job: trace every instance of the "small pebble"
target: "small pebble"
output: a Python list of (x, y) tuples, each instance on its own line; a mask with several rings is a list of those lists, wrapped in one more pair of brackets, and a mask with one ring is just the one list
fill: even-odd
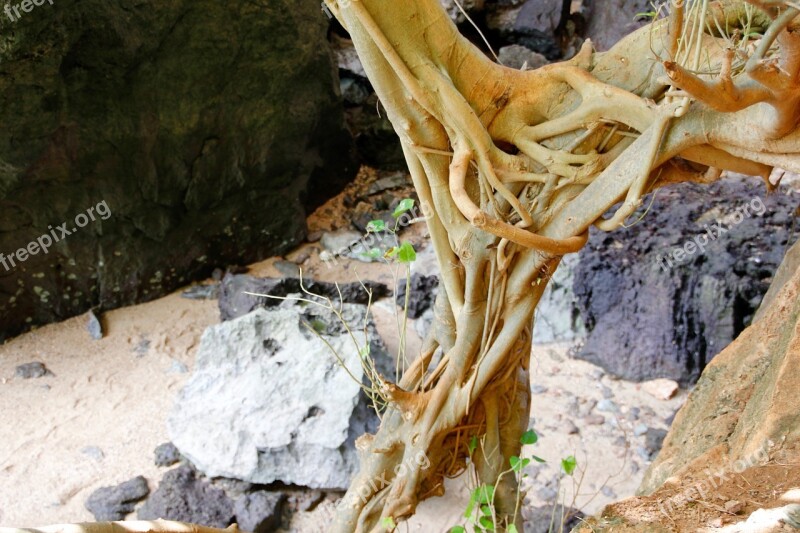
[(640, 436), (646, 434), (649, 428), (646, 424), (639, 423), (641, 424), (637, 424), (634, 428), (634, 435), (636, 436)]
[(597, 410), (605, 412), (618, 413), (620, 410), (618, 406), (612, 401), (608, 399), (604, 398), (598, 402), (597, 406)]
[(724, 503), (724, 507), (726, 511), (732, 514), (738, 514), (744, 507), (742, 503), (738, 501), (734, 500), (730, 500)]
[(100, 448), (96, 446), (86, 446), (80, 450), (82, 454), (97, 461), (101, 461), (105, 456), (104, 452)]
[(590, 414), (583, 418), (584, 422), (588, 425), (602, 425), (605, 421), (605, 417), (601, 415), (597, 414)]
[(531, 393), (535, 395), (546, 393), (548, 390), (548, 388), (544, 386), (536, 384), (533, 384), (531, 388)]
[(15, 372), (16, 377), (24, 379), (30, 379), (53, 375), (53, 373), (47, 369), (43, 362), (31, 362), (16, 367)]
[(601, 493), (605, 496), (611, 499), (616, 499), (617, 495), (611, 488), (607, 486), (603, 486), (601, 490)]
[(156, 466), (165, 467), (173, 465), (181, 460), (181, 456), (179, 451), (175, 445), (170, 442), (166, 442), (156, 447), (154, 451), (155, 460), (154, 461)]
[(563, 433), (570, 434), (579, 434), (579, 429), (571, 420), (567, 420), (562, 423), (561, 430)]

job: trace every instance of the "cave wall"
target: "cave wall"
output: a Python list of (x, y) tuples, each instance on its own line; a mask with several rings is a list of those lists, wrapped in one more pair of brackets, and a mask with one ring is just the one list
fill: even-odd
[(352, 141), (344, 126), (337, 77), (325, 36), (328, 22), (316, 0), (289, 1), (221, 2), (205, 0), (162, 0), (158, 2), (86, 0), (46, 0), (13, 20), (0, 11), (0, 236), (0, 337), (0, 341), (32, 326), (70, 317), (92, 308), (108, 309), (156, 298), (219, 267), (250, 262), (286, 250), (305, 236), (305, 211), (339, 190), (355, 173)]

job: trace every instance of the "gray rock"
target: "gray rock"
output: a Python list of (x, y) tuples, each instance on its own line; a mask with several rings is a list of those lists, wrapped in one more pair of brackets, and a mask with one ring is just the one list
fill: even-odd
[(601, 415), (597, 414), (590, 414), (583, 418), (584, 422), (588, 425), (602, 425), (605, 421), (605, 417)]
[[(259, 278), (243, 274), (226, 274), (222, 281), (219, 302), (220, 311), (222, 320), (228, 320), (246, 315), (255, 309), (273, 307), (280, 305), (282, 300), (249, 295), (245, 293), (262, 294), (280, 297), (302, 292), (299, 278)], [(334, 302), (338, 302), (340, 293), (344, 303), (366, 304), (369, 299), (368, 294), (359, 282), (339, 284), (338, 290), (335, 284), (304, 279), (301, 286), (308, 291), (329, 298)], [(384, 284), (368, 281), (363, 285), (372, 292), (373, 301), (390, 294), (390, 289)]]
[[(438, 292), (439, 280), (438, 275), (426, 276), (414, 273), (410, 279), (410, 289), (408, 307), (408, 316), (412, 319), (416, 319), (422, 316), (427, 310), (431, 309), (435, 301)], [(396, 299), (395, 297), (396, 304), (402, 308), (405, 304), (406, 290), (406, 279), (401, 279), (398, 283)]]
[(586, 34), (592, 41), (596, 49), (600, 51), (606, 51), (628, 34), (646, 24), (650, 19), (637, 19), (636, 14), (652, 10), (652, 5), (649, 0), (589, 0), (583, 3), (590, 7), (587, 12), (588, 16), (588, 25)]
[(32, 362), (17, 366), (15, 370), (15, 376), (24, 379), (29, 379), (38, 378), (46, 376), (52, 376), (53, 374), (42, 362)]
[[(695, 382), (707, 363), (750, 324), (789, 243), (795, 239), (791, 232), (798, 200), (797, 194), (768, 194), (759, 179), (730, 177), (708, 186), (681, 184), (659, 191), (641, 222), (611, 233), (590, 231), (589, 243), (581, 250), (573, 287), (578, 300), (578, 306), (589, 333), (584, 346), (576, 356), (603, 367), (611, 374), (636, 382), (666, 377), (686, 386)], [(677, 263), (673, 252), (687, 247), (690, 252)], [(706, 235), (703, 252), (695, 241), (703, 242)]]
[(99, 340), (103, 338), (103, 328), (102, 324), (100, 320), (91, 309), (87, 314), (88, 318), (87, 325), (87, 329), (91, 337), (95, 340)]
[(156, 447), (154, 451), (154, 461), (156, 466), (163, 467), (167, 467), (173, 465), (181, 460), (180, 452), (175, 445), (170, 442), (166, 442)]
[(371, 93), (369, 84), (358, 79), (352, 78), (342, 78), (340, 81), (340, 89), (344, 102), (351, 105), (363, 105), (367, 100)]
[(547, 392), (548, 390), (549, 389), (545, 386), (539, 385), (534, 383), (531, 387), (531, 393), (535, 395), (543, 394)]
[(258, 491), (253, 493), (245, 494), (235, 502), (234, 509), (238, 526), (243, 531), (254, 533), (269, 533), (274, 531), (280, 526), (282, 507), (287, 498), (286, 494), (278, 492)]
[(614, 490), (607, 486), (603, 486), (601, 490), (601, 493), (608, 498), (612, 499), (616, 499), (617, 495)]
[(96, 461), (100, 461), (104, 459), (105, 455), (101, 448), (94, 446), (86, 446), (79, 451), (83, 454), (92, 459)]
[(300, 275), (300, 268), (296, 263), (288, 261), (282, 260), (278, 260), (273, 263), (273, 265), (283, 276), (290, 277), (298, 278)]
[(544, 486), (539, 488), (536, 493), (537, 497), (541, 500), (546, 502), (555, 500), (558, 496), (558, 492), (553, 488), (548, 486)]
[[(349, 334), (331, 313), (313, 306), (301, 306), (286, 301), (281, 307), (269, 310), (258, 309), (245, 316), (208, 328), (202, 337), (194, 372), (179, 395), (167, 424), (170, 437), (182, 454), (208, 476), (233, 478), (266, 485), (275, 481), (315, 488), (343, 489), (348, 486), (358, 462), (354, 446), (355, 438), (376, 426), (376, 418), (368, 409), (360, 388), (340, 366), (325, 344), (301, 324), (307, 323), (328, 342), (356, 378), (362, 380), (359, 352), (366, 342), (362, 328), (366, 307), (345, 304), (342, 309), (345, 320), (353, 326), (353, 335), (360, 345), (354, 346)], [(374, 329), (370, 326), (370, 352), (384, 372), (391, 363)]]
[(647, 452), (648, 459), (652, 460), (657, 456), (662, 447), (665, 438), (667, 434), (667, 430), (654, 428), (649, 428), (645, 434), (645, 442), (644, 446)]
[[(0, 91), (13, 105), (0, 106), (0, 203), (0, 251), (20, 250), (41, 236), (48, 252), (38, 251), (8, 272), (0, 265), (0, 341), (31, 327), (79, 315), (91, 308), (105, 310), (153, 299), (208, 276), (215, 267), (233, 262), (249, 263), (284, 252), (304, 238), (307, 212), (340, 190), (357, 171), (353, 141), (345, 125), (327, 35), (328, 24), (317, 1), (274, 0), (259, 3), (206, 0), (163, 0), (151, 9), (140, 9), (141, 4), (100, 0), (68, 0), (11, 26), (3, 13), (3, 35), (14, 35), (2, 45)], [(61, 238), (60, 222), (70, 234)], [(209, 44), (212, 33), (220, 39)]]
[(537, 344), (578, 340), (584, 338), (586, 334), (580, 315), (576, 297), (573, 291), (574, 275), (579, 258), (577, 254), (571, 254), (564, 257), (559, 266), (552, 275), (536, 310), (533, 333), (533, 342)]
[(134, 511), (136, 503), (146, 497), (149, 493), (149, 488), (146, 479), (140, 475), (130, 480), (113, 487), (102, 487), (90, 494), (85, 504), (86, 509), (91, 512), (96, 521), (123, 521), (128, 514)]
[[(577, 509), (565, 507), (559, 504), (554, 505), (548, 505), (525, 509), (524, 514), (526, 519), (525, 524), (525, 533), (567, 533), (580, 524), (585, 515)], [(551, 521), (554, 525), (551, 529)]]
[(188, 372), (189, 370), (186, 364), (178, 360), (173, 359), (170, 367), (167, 372), (171, 374), (183, 374)]
[(340, 257), (345, 257), (367, 263), (376, 261), (367, 255), (371, 248), (368, 240), (376, 238), (372, 235), (366, 236), (359, 232), (348, 230), (341, 230), (334, 232), (328, 232), (324, 233), (320, 242), (326, 251), (320, 256), (323, 261), (334, 261)]
[(614, 402), (606, 398), (602, 398), (598, 403), (596, 408), (599, 411), (614, 413), (619, 413), (620, 409)]
[(206, 481), (199, 478), (194, 470), (188, 465), (183, 465), (165, 473), (156, 491), (151, 494), (137, 514), (139, 520), (152, 520), (161, 519), (178, 521), (218, 528), (225, 528), (235, 521), (233, 503), (222, 490), (214, 487)]
[(534, 70), (549, 63), (546, 57), (523, 46), (515, 44), (503, 47), (498, 50), (498, 58), (501, 64), (508, 67), (519, 70)]
[(194, 300), (202, 300), (217, 299), (219, 296), (219, 283), (213, 283), (209, 284), (200, 284), (192, 286), (181, 293), (181, 297)]
[(640, 436), (644, 435), (648, 432), (649, 428), (646, 424), (638, 423), (634, 428), (633, 432), (635, 436)]
[(457, 4), (454, 0), (440, 0), (441, 5), (445, 8), (449, 17), (456, 23), (462, 23), (466, 21), (463, 11), (459, 8), (458, 4), (463, 8), (468, 14), (483, 9), (485, 0), (459, 0)]

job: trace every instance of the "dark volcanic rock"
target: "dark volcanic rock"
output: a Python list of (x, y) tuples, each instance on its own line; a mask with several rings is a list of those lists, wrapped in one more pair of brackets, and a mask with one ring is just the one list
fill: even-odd
[(269, 533), (276, 530), (280, 526), (282, 507), (287, 498), (285, 494), (277, 492), (258, 491), (244, 495), (237, 500), (234, 507), (237, 524), (241, 530), (253, 533)]
[(32, 362), (17, 366), (15, 370), (15, 376), (24, 379), (40, 378), (45, 376), (54, 375), (51, 371), (47, 369), (43, 363), (39, 362)]
[(657, 456), (662, 447), (665, 438), (667, 434), (667, 430), (654, 428), (648, 428), (645, 434), (645, 449), (649, 455), (649, 459), (652, 460)]
[[(685, 385), (693, 383), (707, 363), (750, 323), (790, 242), (799, 197), (782, 192), (767, 196), (764, 184), (755, 179), (729, 178), (707, 187), (691, 184), (673, 186), (658, 192), (652, 206), (639, 223), (607, 233), (592, 230), (589, 244), (581, 251), (574, 287), (583, 321), (590, 332), (579, 357), (599, 365), (617, 376), (633, 380), (666, 377)], [(675, 255), (680, 246), (684, 251)]]
[(234, 514), (233, 503), (222, 490), (214, 487), (206, 481), (197, 478), (196, 472), (188, 464), (166, 472), (157, 490), (153, 492), (137, 513), (140, 520), (154, 520), (160, 518), (219, 528), (225, 528), (234, 522)]
[(146, 480), (143, 476), (138, 476), (117, 486), (99, 488), (90, 495), (85, 504), (86, 509), (90, 511), (97, 521), (121, 521), (135, 509), (135, 504), (149, 494), (149, 488)]
[[(222, 320), (229, 320), (245, 315), (258, 308), (274, 307), (280, 304), (281, 300), (249, 295), (244, 292), (277, 296), (285, 296), (289, 294), (302, 292), (300, 278), (259, 278), (247, 275), (235, 275), (227, 274), (222, 280), (219, 306)], [(366, 304), (369, 296), (359, 282), (338, 284), (344, 303)], [(333, 283), (321, 282), (305, 278), (302, 282), (304, 288), (309, 292), (327, 297), (335, 302), (339, 302), (339, 292)], [(389, 288), (385, 285), (373, 282), (365, 282), (365, 286), (372, 290), (372, 301), (390, 294)]]
[(608, 50), (621, 39), (630, 33), (648, 23), (651, 19), (641, 17), (637, 19), (636, 14), (653, 11), (652, 2), (648, 0), (588, 0), (583, 3), (588, 6), (588, 24), (586, 32), (586, 37), (590, 38), (596, 49), (600, 51)]
[[(427, 276), (415, 273), (411, 275), (410, 286), (410, 293), (408, 305), (408, 314), (409, 318), (416, 319), (420, 317), (424, 312), (432, 307), (435, 301), (439, 280), (438, 276)], [(398, 284), (396, 299), (396, 304), (402, 308), (405, 304), (406, 286), (406, 279), (401, 279)]]
[(175, 445), (170, 442), (166, 442), (156, 447), (154, 451), (154, 462), (156, 466), (164, 467), (171, 466), (181, 460), (181, 456), (179, 451)]
[(152, 5), (133, 0), (59, 0), (45, 5), (15, 24), (3, 17), (0, 92), (0, 253), (0, 324), (0, 341), (31, 327), (77, 315), (92, 307), (104, 310), (156, 298), (228, 264), (252, 262), (287, 250), (304, 237), (306, 212), (340, 190), (355, 173), (353, 142), (345, 126), (331, 54), (325, 38), (328, 23), (317, 0), (272, 0), (268, 2), (220, 2), (213, 0), (164, 0)]
[[(578, 509), (564, 507), (557, 503), (555, 506), (549, 505), (524, 509), (523, 516), (525, 519), (525, 531), (529, 533), (565, 533), (570, 531), (576, 526), (580, 524), (585, 515)], [(552, 520), (554, 524), (553, 528), (550, 528)]]

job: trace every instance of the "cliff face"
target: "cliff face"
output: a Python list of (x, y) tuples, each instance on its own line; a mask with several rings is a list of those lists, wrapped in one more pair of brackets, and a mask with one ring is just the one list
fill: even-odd
[(248, 262), (283, 251), (305, 235), (305, 209), (333, 193), (353, 175), (352, 142), (344, 127), (331, 55), (325, 39), (326, 21), (317, 1), (218, 2), (207, 0), (167, 0), (156, 2), (85, 0), (56, 0), (11, 17), (0, 12), (0, 124), (0, 260), (0, 340), (26, 328), (75, 315), (91, 307), (111, 308), (157, 297), (220, 266)]

